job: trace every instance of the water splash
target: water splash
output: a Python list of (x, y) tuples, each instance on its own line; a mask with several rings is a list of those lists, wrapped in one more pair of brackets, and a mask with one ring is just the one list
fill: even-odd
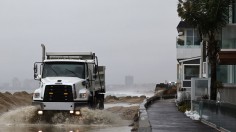
[(113, 113), (107, 111), (101, 110), (93, 110), (86, 108), (85, 108), (81, 109), (82, 116), (83, 122), (83, 123), (88, 124), (114, 124), (119, 122), (120, 120), (121, 122), (121, 118), (117, 115)]
[(17, 108), (17, 109), (9, 111), (5, 113), (3, 113), (0, 117), (0, 123), (3, 124), (16, 124), (14, 125), (21, 124), (25, 124), (31, 122), (32, 122), (36, 119), (37, 111), (37, 107), (33, 106), (27, 106), (25, 107)]
[(108, 125), (115, 124), (121, 122), (121, 118), (117, 115), (108, 111), (104, 110), (94, 110), (86, 108), (82, 108), (81, 111), (81, 116), (69, 115), (71, 114), (66, 113), (62, 113), (62, 112), (54, 114), (51, 118), (52, 123), (55, 124), (61, 123), (66, 124), (78, 124), (83, 125), (100, 124), (110, 124)]
[(81, 111), (82, 116), (79, 116), (71, 115), (67, 112), (54, 112), (52, 111), (43, 115), (38, 115), (37, 112), (38, 108), (34, 106), (28, 106), (26, 107), (18, 108), (14, 110), (12, 110), (2, 114), (0, 117), (0, 123), (3, 124), (13, 125), (32, 124), (49, 124), (47, 123), (54, 124), (70, 124), (85, 125), (98, 124), (109, 125), (116, 124), (123, 121), (122, 120), (118, 115), (105, 110), (93, 110), (86, 108), (82, 108)]

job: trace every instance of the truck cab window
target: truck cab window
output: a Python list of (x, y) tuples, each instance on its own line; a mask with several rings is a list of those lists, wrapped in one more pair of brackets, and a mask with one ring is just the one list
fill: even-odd
[(64, 63), (56, 62), (48, 62), (44, 63), (43, 73), (42, 76), (43, 78), (50, 77), (78, 77), (84, 79), (85, 77), (85, 64), (83, 63), (67, 62), (69, 63), (62, 62)]

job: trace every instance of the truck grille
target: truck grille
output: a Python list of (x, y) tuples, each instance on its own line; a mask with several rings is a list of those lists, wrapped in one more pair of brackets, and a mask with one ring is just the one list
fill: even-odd
[(47, 85), (45, 88), (44, 97), (44, 101), (47, 102), (69, 102), (73, 101), (73, 99), (72, 86), (68, 85)]

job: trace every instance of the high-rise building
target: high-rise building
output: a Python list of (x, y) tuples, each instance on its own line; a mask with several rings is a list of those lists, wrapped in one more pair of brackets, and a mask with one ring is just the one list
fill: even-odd
[(132, 86), (134, 83), (134, 77), (132, 76), (125, 76), (125, 85), (128, 86)]

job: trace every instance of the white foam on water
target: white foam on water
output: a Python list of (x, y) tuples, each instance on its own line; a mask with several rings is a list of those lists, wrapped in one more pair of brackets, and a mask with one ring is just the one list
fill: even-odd
[(113, 96), (119, 97), (134, 96), (138, 96), (139, 97), (145, 95), (143, 96), (150, 97), (154, 95), (154, 92), (146, 92), (138, 91), (140, 92), (130, 91), (107, 91), (105, 95), (106, 96), (110, 96), (108, 95)]
[(128, 130), (129, 132), (130, 128), (126, 125), (130, 124), (130, 121), (122, 120), (120, 116), (105, 110), (94, 110), (86, 108), (82, 108), (81, 110), (82, 116), (73, 116), (67, 113), (67, 114), (59, 112), (48, 117), (51, 121), (52, 122), (48, 122), (42, 118), (41, 119), (42, 116), (37, 115), (37, 107), (33, 106), (28, 106), (24, 107), (18, 108), (17, 109), (9, 111), (0, 115), (0, 131), (13, 132), (17, 131), (20, 132), (33, 132), (37, 131), (48, 132), (48, 131), (63, 132), (67, 131), (67, 132), (71, 131), (76, 132), (76, 131), (87, 132), (103, 132), (114, 131), (118, 129), (122, 131), (124, 130)]
[(0, 117), (0, 124), (3, 125), (3, 124), (7, 126), (15, 126), (31, 124), (58, 124), (59, 126), (68, 125), (106, 125), (121, 124), (122, 120), (119, 116), (115, 114), (105, 110), (94, 110), (86, 108), (82, 108), (81, 111), (82, 116), (74, 116), (64, 112), (54, 113), (49, 115), (45, 115), (45, 117), (38, 115), (37, 114), (37, 107), (33, 106), (25, 106), (27, 107), (23, 107), (12, 110), (2, 114)]
[(0, 117), (0, 124), (17, 125), (22, 124), (26, 124), (32, 121), (33, 118), (34, 120), (37, 111), (37, 107), (33, 106), (27, 106), (25, 107), (21, 107), (14, 110), (11, 110), (7, 112), (2, 114)]
[(138, 104), (134, 103), (130, 104), (132, 103), (108, 103), (104, 105), (105, 109), (111, 108), (117, 106), (129, 107), (134, 106), (138, 106), (141, 104), (137, 103)]
[(120, 115), (117, 115), (108, 111), (102, 110), (93, 110), (86, 108), (82, 108), (81, 110), (83, 122), (85, 124), (116, 124), (121, 122), (123, 120), (118, 116)]

